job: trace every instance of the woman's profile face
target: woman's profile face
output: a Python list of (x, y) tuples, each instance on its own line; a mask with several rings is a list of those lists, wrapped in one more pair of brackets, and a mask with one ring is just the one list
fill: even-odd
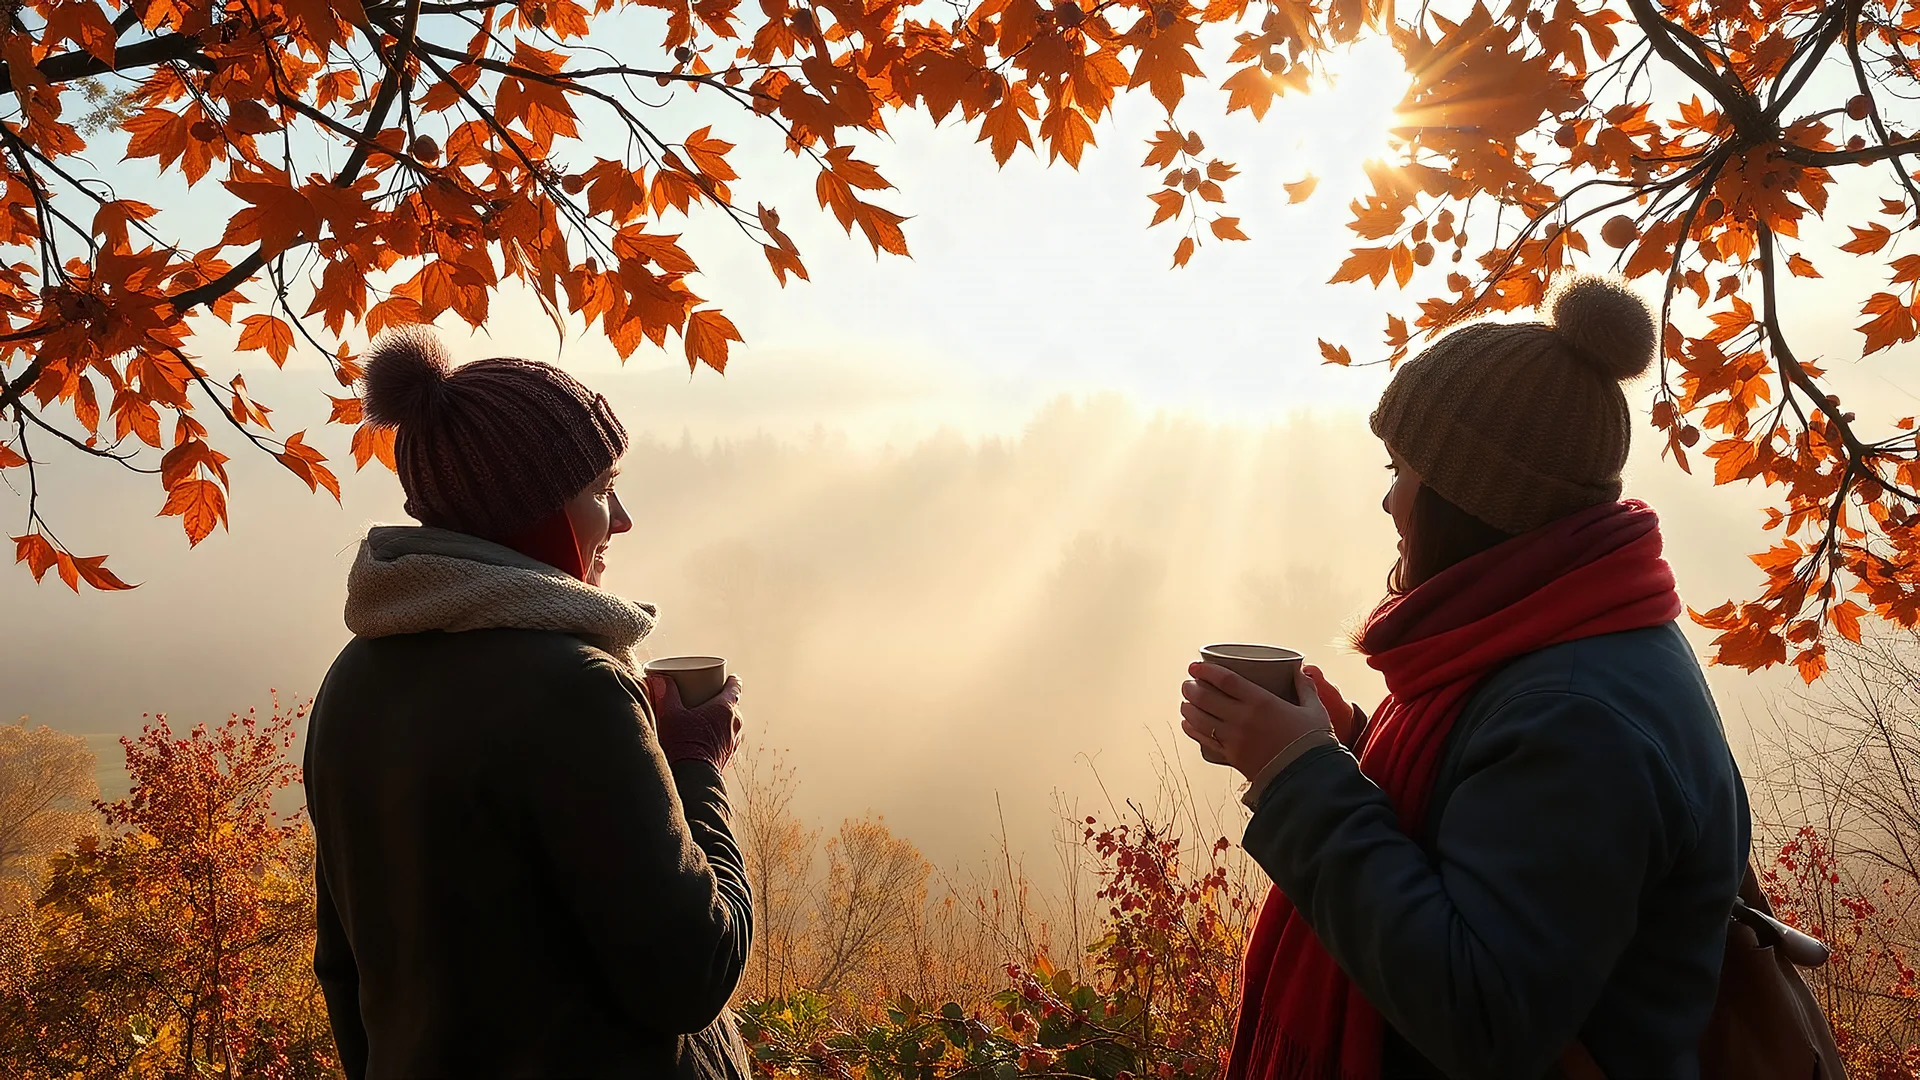
[(596, 477), (585, 489), (566, 504), (566, 512), (578, 543), (585, 583), (598, 587), (606, 568), (605, 554), (611, 537), (631, 530), (632, 523), (613, 488), (619, 471), (617, 463)]
[(1401, 555), (1405, 557), (1407, 540), (1411, 527), (1411, 518), (1415, 501), (1421, 482), (1420, 478), (1389, 448), (1390, 463), (1388, 468), (1394, 478), (1382, 501), (1382, 509), (1391, 516), (1400, 538), (1398, 549)]

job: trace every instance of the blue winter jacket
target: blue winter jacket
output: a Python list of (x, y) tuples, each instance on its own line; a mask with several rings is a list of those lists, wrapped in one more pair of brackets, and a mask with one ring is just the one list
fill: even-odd
[(1293, 761), (1260, 793), (1244, 846), (1295, 904), (1340, 966), (1379, 1009), (1389, 1029), (1384, 1050), (1385, 1076), (1531, 1080), (1550, 1075), (1565, 1047), (1579, 1037), (1611, 1079), (1698, 1077), (1697, 1043), (1714, 1001), (1730, 909), (1751, 842), (1745, 792), (1700, 668), (1678, 628), (1670, 624), (1552, 646), (1511, 662), (1476, 689), (1448, 737), (1421, 837), (1403, 834), (1387, 799), (1342, 746), (1319, 746)]

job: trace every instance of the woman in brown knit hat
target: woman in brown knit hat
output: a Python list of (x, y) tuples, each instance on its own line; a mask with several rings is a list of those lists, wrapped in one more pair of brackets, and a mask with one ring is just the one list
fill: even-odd
[(1229, 1079), (1428, 1077), (1533, 1079), (1585, 1053), (1614, 1079), (1698, 1076), (1697, 1044), (1714, 1004), (1730, 906), (1746, 865), (1749, 838), (1745, 794), (1697, 661), (1675, 622), (1682, 610), (1652, 509), (1620, 497), (1632, 418), (1620, 384), (1644, 372), (1654, 349), (1655, 322), (1643, 302), (1613, 280), (1585, 277), (1554, 294), (1547, 323), (1482, 323), (1453, 331), (1398, 370), (1372, 418), (1394, 478), (1383, 503), (1401, 537), (1387, 600), (1369, 617), (1356, 641), (1390, 692), (1370, 718), (1308, 666), (1290, 703), (1213, 664), (1194, 664), (1183, 688), (1183, 727), (1209, 760), (1229, 763), (1251, 781), (1245, 846), (1276, 884), (1250, 938)]
[(377, 340), (368, 360), (363, 397), (369, 420), (395, 429), (399, 477), (417, 527), (375, 527), (349, 573), (346, 624), (355, 636), (332, 666), (313, 706), (304, 777), (316, 841), (317, 938), (314, 961), (348, 1077), (605, 1077), (746, 1078), (746, 1054), (725, 1009), (748, 955), (751, 902), (720, 773), (739, 740), (738, 683), (690, 710), (667, 680), (642, 685), (633, 651), (654, 625), (654, 609), (599, 589), (610, 539), (634, 528), (614, 489), (627, 435), (605, 400), (553, 366), (517, 359), (480, 360), (454, 369), (437, 339), (418, 327)]

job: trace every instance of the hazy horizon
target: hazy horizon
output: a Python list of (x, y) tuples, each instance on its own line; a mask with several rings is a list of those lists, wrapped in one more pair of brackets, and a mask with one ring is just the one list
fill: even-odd
[[(1059, 395), (1031, 412), (1013, 435), (934, 430), (911, 442), (865, 440), (833, 432), (698, 439), (637, 427), (620, 486), (637, 528), (614, 544), (606, 587), (662, 607), (649, 653), (721, 652), (743, 678), (750, 742), (783, 752), (798, 772), (800, 815), (821, 823), (876, 812), (943, 866), (971, 860), (1005, 830), (1017, 851), (1035, 852), (1052, 833), (1054, 793), (1087, 806), (1153, 794), (1156, 756), (1170, 752), (1208, 803), (1228, 800), (1232, 777), (1201, 762), (1175, 728), (1178, 683), (1195, 648), (1212, 639), (1279, 641), (1306, 650), (1364, 704), (1379, 696), (1378, 678), (1342, 644), (1346, 627), (1378, 598), (1393, 551), (1391, 526), (1379, 509), (1384, 457), (1358, 411), (1303, 412), (1262, 426), (1212, 422), (1111, 394)], [(10, 675), (0, 696), (0, 717), (101, 736), (137, 731), (144, 712), (169, 712), (177, 729), (267, 704), (270, 686), (287, 702), (309, 698), (346, 635), (340, 612), (353, 545), (370, 522), (402, 522), (397, 481), (382, 469), (357, 476), (342, 508), (276, 476), (271, 461), (235, 459), (235, 526), (194, 551), (163, 539), (174, 523), (117, 517), (114, 508), (143, 495), (141, 477), (110, 477), (70, 511), (84, 527), (127, 534), (147, 582), (130, 595), (75, 594), (16, 573), (2, 581)], [(1759, 537), (1750, 491), (1714, 489), (1641, 451), (1632, 462), (1627, 490), (1660, 508), (1684, 596), (1700, 608), (1752, 587), (1746, 552)], [(1736, 748), (1746, 741), (1741, 713), (1785, 682), (1712, 670)], [(643, 414), (626, 379), (596, 379), (622, 415)]]

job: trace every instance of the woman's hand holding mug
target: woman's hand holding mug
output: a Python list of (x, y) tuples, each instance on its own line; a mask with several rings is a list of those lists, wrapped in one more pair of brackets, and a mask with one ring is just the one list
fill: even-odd
[(647, 674), (644, 685), (655, 710), (658, 740), (669, 763), (690, 759), (704, 760), (723, 770), (739, 745), (743, 724), (739, 707), (740, 683), (737, 677), (729, 676), (719, 694), (697, 706), (687, 707), (682, 701), (677, 683), (665, 675)]
[[(1266, 690), (1227, 668), (1202, 661), (1189, 665), (1190, 679), (1182, 684), (1182, 730), (1199, 745), (1206, 760), (1228, 764), (1250, 781), (1292, 741), (1314, 731), (1333, 731), (1336, 737), (1351, 736), (1355, 721), (1354, 710), (1316, 667), (1303, 668), (1296, 677), (1295, 694), (1304, 704), (1298, 705)], [(1344, 723), (1336, 727), (1330, 719), (1338, 715)]]

